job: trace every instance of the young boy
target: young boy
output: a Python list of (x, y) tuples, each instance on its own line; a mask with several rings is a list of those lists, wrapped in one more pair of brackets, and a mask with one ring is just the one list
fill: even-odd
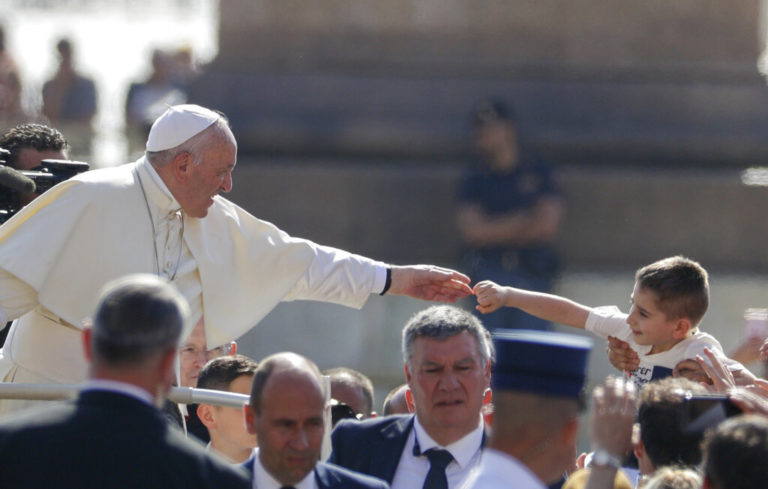
[(503, 306), (518, 308), (532, 315), (554, 322), (587, 330), (603, 337), (613, 336), (629, 343), (640, 357), (639, 366), (629, 374), (638, 388), (651, 380), (671, 376), (674, 368), (682, 360), (703, 357), (705, 347), (724, 358), (722, 348), (715, 338), (698, 330), (697, 326), (707, 310), (709, 301), (708, 273), (697, 262), (681, 256), (663, 259), (639, 269), (636, 274), (636, 282), (631, 297), (632, 306), (628, 315), (623, 313), (615, 306), (591, 308), (562, 297), (500, 286), (490, 281), (479, 282), (474, 289), (478, 301), (477, 309), (483, 313), (490, 313)]
[[(253, 448), (257, 446), (257, 440), (255, 435), (248, 433), (245, 422), (245, 414), (242, 408), (201, 404), (197, 408), (198, 417), (208, 430), (210, 437), (209, 449), (213, 450), (235, 464), (244, 463), (252, 454)], [(227, 391), (241, 394), (250, 395), (252, 381), (257, 367), (257, 363), (244, 355), (235, 355), (219, 357), (208, 362), (201, 371), (198, 381), (198, 388)]]

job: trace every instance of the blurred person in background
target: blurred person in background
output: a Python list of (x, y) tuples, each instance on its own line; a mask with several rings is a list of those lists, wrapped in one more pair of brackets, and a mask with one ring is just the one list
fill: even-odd
[(151, 59), (152, 71), (147, 79), (131, 83), (126, 98), (125, 106), (126, 130), (129, 140), (131, 154), (140, 149), (146, 140), (153, 122), (166, 111), (169, 106), (183, 104), (187, 99), (187, 94), (174, 77), (174, 66), (170, 55), (162, 49), (156, 49), (152, 52)]
[(68, 134), (74, 154), (89, 157), (91, 153), (91, 141), (93, 134), (92, 122), (97, 109), (97, 98), (95, 85), (93, 80), (77, 72), (74, 59), (74, 48), (70, 39), (64, 38), (57, 43), (56, 47), (60, 61), (59, 66), (54, 76), (44, 84), (42, 91), (42, 98), (43, 102), (42, 113), (52, 123)]
[[(479, 104), (470, 115), (477, 158), (462, 178), (458, 196), (457, 225), (465, 246), (461, 262), (468, 274), (477, 280), (489, 280), (518, 288), (548, 293), (559, 268), (559, 261), (552, 246), (560, 225), (564, 207), (561, 189), (551, 166), (522, 150), (516, 118), (512, 110), (499, 100), (489, 100)], [(550, 323), (517, 310), (497, 311), (483, 318), (484, 325), (491, 331), (497, 328), (548, 329)]]
[(22, 108), (21, 100), (22, 88), (21, 79), (17, 65), (13, 57), (7, 49), (5, 31), (0, 25), (0, 122), (6, 127), (18, 124), (25, 121), (27, 117)]
[(392, 389), (385, 398), (382, 409), (383, 416), (386, 416), (396, 414), (411, 414), (414, 410), (413, 401), (407, 383), (404, 383)]
[(362, 373), (350, 368), (344, 367), (334, 367), (336, 368), (327, 369), (322, 373), (330, 378), (331, 388), (331, 397), (341, 403), (345, 404), (350, 407), (358, 419), (364, 419), (376, 415), (373, 409), (374, 403), (374, 387), (372, 381)]

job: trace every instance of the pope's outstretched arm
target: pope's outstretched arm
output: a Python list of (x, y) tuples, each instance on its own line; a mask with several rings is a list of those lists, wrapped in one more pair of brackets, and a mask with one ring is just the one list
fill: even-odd
[(472, 294), (472, 290), (469, 286), (470, 278), (465, 275), (453, 270), (430, 265), (413, 265), (409, 266), (391, 266), (391, 284), (387, 294), (403, 295), (423, 300), (446, 302), (452, 302)]

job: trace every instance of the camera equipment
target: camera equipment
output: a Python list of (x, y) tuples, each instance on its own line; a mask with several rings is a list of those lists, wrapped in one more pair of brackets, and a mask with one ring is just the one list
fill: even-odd
[(688, 433), (699, 433), (704, 431), (708, 428), (716, 425), (729, 417), (737, 415), (742, 413), (741, 409), (732, 402), (726, 395), (714, 394), (703, 394), (697, 395), (687, 392), (683, 400), (681, 416), (681, 420), (684, 431)]
[(362, 414), (358, 414), (348, 405), (337, 400), (332, 398), (330, 401), (331, 409), (332, 426), (335, 426), (337, 422), (343, 419), (352, 419), (359, 420), (362, 418)]
[(17, 170), (4, 165), (9, 152), (0, 147), (0, 225), (8, 220), (23, 207), (20, 198), (21, 194), (42, 194), (57, 184), (68, 179), (77, 174), (89, 170), (89, 164), (82, 162), (65, 160), (47, 159), (41, 161), (41, 165), (28, 171)]

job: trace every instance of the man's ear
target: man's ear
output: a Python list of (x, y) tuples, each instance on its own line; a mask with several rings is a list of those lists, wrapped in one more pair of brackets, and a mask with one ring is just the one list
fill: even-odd
[(175, 348), (170, 348), (160, 357), (159, 369), (168, 377), (164, 379), (170, 389), (176, 380), (175, 361), (179, 351)]
[(404, 366), (404, 370), (406, 381), (406, 382), (410, 388), (411, 382), (411, 375), (407, 361)]
[(92, 360), (92, 343), (91, 345), (92, 337), (92, 328), (90, 323), (87, 323), (82, 331), (82, 336), (83, 348), (85, 357), (90, 363)]
[(414, 413), (415, 411), (415, 404), (411, 390), (408, 388), (405, 393), (405, 398), (407, 407), (410, 413)]
[(186, 182), (194, 164), (194, 160), (190, 152), (182, 151), (176, 155), (170, 164), (172, 168), (175, 179), (180, 182)]
[(216, 427), (215, 419), (214, 419), (212, 406), (207, 404), (199, 404), (197, 407), (197, 413), (198, 417), (204, 426), (209, 430), (210, 430)]
[(632, 430), (632, 439), (633, 453), (640, 463), (640, 461), (645, 459), (645, 449), (640, 434), (640, 425), (634, 422)]
[(493, 399), (492, 389), (488, 388), (484, 391), (483, 396), (483, 405), (491, 404)]
[(254, 409), (249, 403), (244, 406), (244, 411), (246, 428), (249, 434), (257, 434), (256, 427), (256, 421), (257, 415)]
[(567, 423), (562, 432), (562, 440), (563, 446), (572, 446), (575, 448), (578, 435), (578, 419), (574, 417), (569, 419)]
[(230, 355), (234, 356), (237, 352), (237, 346), (238, 346), (236, 341), (232, 341), (231, 344), (231, 350)]

